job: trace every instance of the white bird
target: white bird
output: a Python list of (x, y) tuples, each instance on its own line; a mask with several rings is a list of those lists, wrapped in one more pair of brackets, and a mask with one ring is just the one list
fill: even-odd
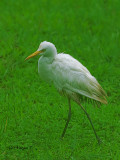
[(80, 99), (84, 96), (86, 97), (102, 103), (107, 104), (106, 96), (107, 96), (105, 92), (100, 85), (96, 79), (90, 73), (85, 66), (84, 66), (78, 61), (68, 54), (60, 53), (58, 55), (55, 45), (49, 42), (45, 41), (41, 42), (39, 47), (38, 50), (26, 58), (26, 60), (31, 58), (37, 55), (41, 55), (41, 56), (38, 61), (38, 72), (42, 80), (50, 83), (52, 82), (59, 92), (60, 93), (64, 95), (68, 98), (69, 108), (68, 118), (64, 129), (62, 134), (62, 138), (64, 137), (67, 127), (71, 117), (71, 105), (70, 101), (71, 99), (77, 103), (83, 110), (87, 116), (91, 124), (96, 137), (99, 143), (101, 141), (97, 135), (91, 120), (88, 114), (81, 104)]

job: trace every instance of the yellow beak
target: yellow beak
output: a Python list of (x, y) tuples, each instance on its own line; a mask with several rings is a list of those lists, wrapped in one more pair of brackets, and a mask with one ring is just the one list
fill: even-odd
[(37, 51), (35, 52), (26, 58), (25, 60), (27, 60), (43, 52), (44, 51)]

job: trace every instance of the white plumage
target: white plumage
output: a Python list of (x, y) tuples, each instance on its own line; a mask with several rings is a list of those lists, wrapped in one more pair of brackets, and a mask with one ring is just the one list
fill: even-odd
[[(105, 99), (106, 94), (100, 85), (95, 78), (96, 77), (93, 77), (87, 69), (86, 67), (85, 67), (78, 61), (68, 54), (61, 53), (57, 54), (57, 50), (55, 46), (51, 43), (45, 41), (41, 43), (37, 51), (31, 55), (26, 58), (27, 59), (28, 59), (38, 54), (42, 55), (41, 56), (38, 61), (38, 71), (41, 78), (42, 79), (50, 83), (53, 83), (59, 92), (65, 95), (70, 99), (74, 100), (76, 102), (80, 105), (80, 101), (81, 95), (92, 99), (100, 102), (106, 104), (107, 102), (106, 97)], [(70, 102), (69, 105), (70, 107)]]
[[(40, 77), (44, 80), (49, 82), (53, 82), (53, 83), (57, 89), (60, 93), (64, 92), (65, 94), (70, 96), (74, 101), (76, 97), (75, 93), (78, 94), (83, 95), (92, 99), (99, 101), (103, 103), (107, 103), (105, 96), (107, 96), (106, 95), (102, 88), (97, 81), (90, 73), (87, 69), (86, 67), (85, 67), (78, 61), (71, 56), (70, 55), (61, 53), (57, 54), (57, 50), (55, 49), (52, 50), (52, 56), (50, 55), (51, 51), (49, 48), (49, 47), (54, 48), (55, 48), (55, 46), (49, 42), (42, 42), (38, 50), (45, 49), (46, 49), (46, 51), (40, 58), (38, 62), (38, 70)], [(73, 97), (73, 92), (74, 94), (75, 97)], [(71, 94), (72, 92), (72, 96)]]

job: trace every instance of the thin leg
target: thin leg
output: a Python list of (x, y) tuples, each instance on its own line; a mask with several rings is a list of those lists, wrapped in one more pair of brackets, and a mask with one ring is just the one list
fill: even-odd
[(70, 99), (68, 97), (69, 108), (68, 117), (65, 127), (61, 136), (61, 138), (63, 138), (65, 134), (67, 128), (70, 120), (71, 118), (71, 106)]
[(88, 119), (89, 119), (89, 123), (90, 122), (92, 127), (97, 140), (100, 145), (101, 141), (97, 135), (97, 134), (94, 127), (90, 117), (89, 115), (81, 104), (79, 103), (80, 106), (85, 113)]

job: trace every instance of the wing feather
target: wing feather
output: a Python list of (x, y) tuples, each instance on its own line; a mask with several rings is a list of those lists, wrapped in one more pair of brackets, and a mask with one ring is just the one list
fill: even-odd
[(62, 91), (67, 92), (67, 94), (72, 92), (75, 93), (82, 95), (101, 102), (106, 104), (107, 102), (106, 98), (106, 94), (105, 92), (95, 78), (96, 77), (93, 77), (87, 69), (86, 67), (85, 67), (78, 61), (69, 55), (68, 54), (64, 54), (60, 53), (62, 54), (58, 54), (52, 64), (52, 68), (53, 82), (55, 86), (60, 92)]

